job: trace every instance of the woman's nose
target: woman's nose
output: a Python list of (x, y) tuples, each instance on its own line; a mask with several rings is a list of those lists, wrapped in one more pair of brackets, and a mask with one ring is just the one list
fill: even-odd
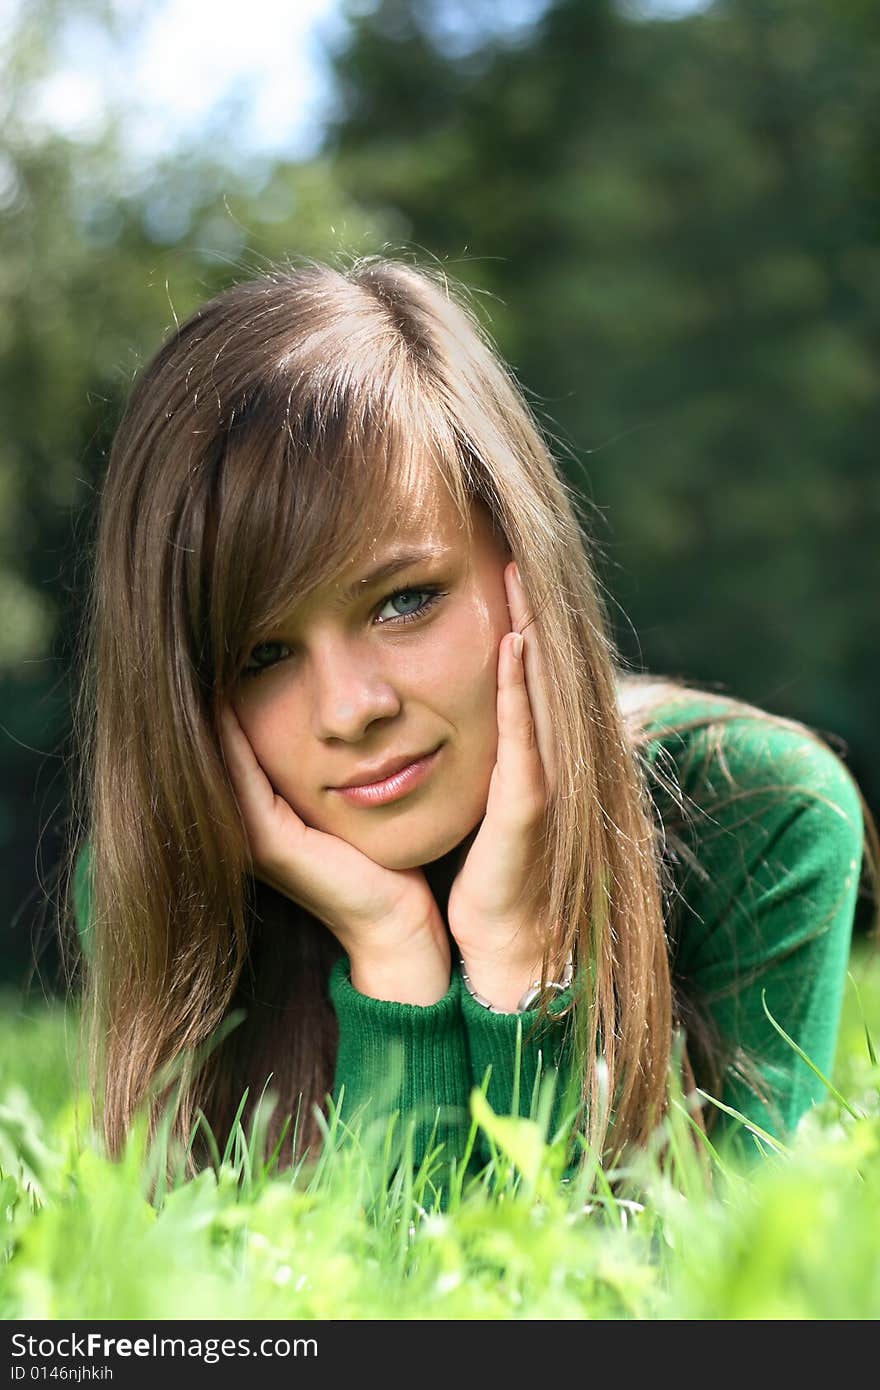
[(314, 729), (316, 736), (322, 739), (334, 738), (352, 742), (361, 739), (373, 720), (395, 716), (402, 706), (399, 695), (378, 663), (365, 653), (362, 646), (328, 645), (312, 656), (312, 696)]

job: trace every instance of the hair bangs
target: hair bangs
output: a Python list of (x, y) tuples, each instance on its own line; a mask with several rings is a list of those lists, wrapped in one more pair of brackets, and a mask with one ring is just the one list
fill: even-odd
[(457, 444), (458, 432), (428, 384), (407, 365), (380, 383), (346, 379), (298, 401), (296, 386), (275, 381), (238, 414), (230, 428), (221, 468), (211, 570), (211, 622), (215, 652), (221, 653), (214, 679), (224, 688), (235, 678), (250, 646), (266, 639), (297, 607), (363, 557), (390, 543), (403, 524), (428, 516), (438, 477), (450, 492), (468, 536), (471, 530), (467, 465)]

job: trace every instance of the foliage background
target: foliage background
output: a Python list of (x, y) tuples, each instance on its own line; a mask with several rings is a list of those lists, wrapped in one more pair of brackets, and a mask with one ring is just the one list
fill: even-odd
[[(880, 805), (880, 741), (877, 730), (878, 341), (880, 337), (880, 11), (873, 0), (719, 0), (679, 17), (657, 0), (534, 0), (511, 7), (496, 0), (344, 0), (333, 33), (334, 109), (319, 148), (307, 157), (243, 158), (234, 137), (243, 106), (218, 107), (210, 130), (151, 165), (133, 164), (112, 110), (97, 128), (67, 136), (34, 119), (34, 101), (75, 21), (111, 47), (135, 20), (138, 0), (21, 0), (6, 24), (0, 59), (0, 796), (2, 975), (19, 983), (32, 955), (31, 933), (49, 907), (65, 815), (71, 663), (88, 568), (92, 518), (108, 445), (133, 373), (178, 318), (227, 282), (282, 256), (361, 254), (383, 249), (439, 262), (466, 285), (553, 440), (563, 464), (594, 505), (593, 538), (620, 649), (630, 663), (724, 689), (836, 735), (873, 807)], [(56, 976), (51, 942), (39, 966), (47, 988)]]

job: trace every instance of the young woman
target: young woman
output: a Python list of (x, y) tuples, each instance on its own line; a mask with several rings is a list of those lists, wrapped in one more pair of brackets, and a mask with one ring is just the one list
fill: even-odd
[[(761, 1001), (822, 1069), (832, 1063), (863, 849), (876, 873), (877, 834), (854, 782), (837, 756), (809, 729), (733, 700), (623, 671), (612, 646), (573, 491), (560, 476), (522, 396), (459, 294), (440, 274), (372, 256), (343, 269), (310, 262), (241, 284), (212, 300), (173, 333), (137, 382), (116, 438), (104, 486), (77, 723), (81, 770), (74, 902), (83, 939), (94, 1098), (110, 1153), (119, 1153), (139, 1104), (160, 1109), (164, 1068), (179, 1065), (176, 1133), (186, 1142), (202, 1115), (222, 1146), (247, 1086), (250, 1109), (272, 1078), (274, 1136), (296, 1115), (284, 1162), (318, 1140), (316, 1113), (335, 1094), (349, 1119), (381, 1096), (457, 1152), (472, 1088), (486, 1078), (495, 1110), (527, 1109), (538, 1068), (554, 1064), (580, 1106), (579, 1129), (606, 1161), (647, 1140), (664, 1113), (674, 1029), (684, 1029), (687, 1090), (697, 1085), (782, 1135), (821, 1091), (812, 1072), (771, 1027)], [(240, 1009), (245, 1016), (205, 1058), (206, 1045)], [(207, 1161), (197, 1138), (192, 1165)]]

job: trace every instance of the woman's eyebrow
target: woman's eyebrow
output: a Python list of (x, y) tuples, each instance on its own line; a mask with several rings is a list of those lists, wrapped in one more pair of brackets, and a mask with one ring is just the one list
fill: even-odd
[(439, 559), (448, 554), (448, 547), (439, 545), (435, 546), (395, 551), (386, 561), (372, 569), (358, 579), (340, 588), (341, 601), (348, 602), (356, 601), (363, 591), (374, 586), (407, 568)]

